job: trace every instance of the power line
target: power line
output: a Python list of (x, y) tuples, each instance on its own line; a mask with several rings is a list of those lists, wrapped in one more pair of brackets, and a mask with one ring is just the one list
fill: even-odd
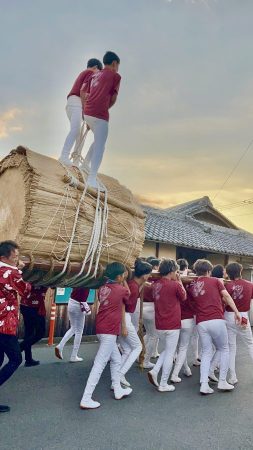
[(213, 200), (215, 200), (217, 196), (218, 196), (234, 173), (242, 160), (246, 155), (248, 152), (250, 148), (253, 143), (253, 139), (252, 139), (241, 156), (240, 157), (236, 164), (235, 164), (233, 168), (225, 180), (222, 184), (220, 188), (213, 198)]

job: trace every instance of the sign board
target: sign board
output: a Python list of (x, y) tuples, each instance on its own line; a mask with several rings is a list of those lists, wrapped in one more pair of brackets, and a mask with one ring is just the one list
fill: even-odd
[[(72, 289), (72, 288), (65, 287), (67, 288), (58, 287), (57, 289), (56, 287), (55, 299), (55, 303), (58, 304), (67, 304), (71, 295)], [(94, 303), (95, 297), (95, 290), (91, 289), (87, 300), (88, 303)]]

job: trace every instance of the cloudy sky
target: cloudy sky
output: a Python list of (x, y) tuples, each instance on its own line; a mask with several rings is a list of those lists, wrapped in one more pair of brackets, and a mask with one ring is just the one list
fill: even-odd
[(162, 207), (166, 207), (208, 195), (218, 208), (227, 207), (221, 211), (238, 225), (253, 232), (253, 203), (238, 207), (230, 204), (253, 198), (253, 144), (223, 188), (221, 187), (242, 156), (253, 137), (253, 60), (252, 56), (253, 38), (253, 0), (91, 0), (28, 0), (0, 0), (0, 54), (1, 60), (0, 83), (0, 157), (4, 156), (19, 143), (57, 159), (69, 128), (65, 112), (66, 96), (75, 78), (84, 67), (89, 57), (102, 57), (106, 50), (113, 50), (119, 54), (122, 62), (120, 68), (122, 83), (118, 102), (111, 112), (110, 133), (101, 171), (117, 178), (131, 189), (143, 202)]

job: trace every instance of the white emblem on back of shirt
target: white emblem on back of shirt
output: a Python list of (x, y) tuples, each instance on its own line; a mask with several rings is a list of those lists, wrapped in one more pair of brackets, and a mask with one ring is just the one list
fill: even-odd
[(100, 288), (99, 295), (99, 300), (101, 304), (107, 305), (110, 302), (107, 300), (109, 295), (110, 295), (111, 291), (110, 287), (106, 286), (102, 286), (104, 287)]
[(243, 286), (237, 285), (236, 285), (232, 287), (232, 298), (235, 300), (239, 300), (243, 298), (243, 290), (244, 292)]
[(193, 284), (193, 296), (196, 297), (200, 295), (204, 295), (206, 291), (202, 288), (204, 288), (204, 281), (198, 281), (194, 283)]
[(160, 292), (162, 288), (162, 284), (158, 282), (154, 284), (153, 288), (154, 296), (155, 300), (159, 300), (160, 298)]

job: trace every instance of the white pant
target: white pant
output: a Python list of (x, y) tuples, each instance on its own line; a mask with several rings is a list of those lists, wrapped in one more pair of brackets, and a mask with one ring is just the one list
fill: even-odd
[(241, 337), (248, 349), (249, 355), (253, 361), (253, 340), (251, 327), (249, 321), (248, 312), (240, 312), (241, 316), (248, 318), (248, 326), (244, 329), (239, 326), (235, 323), (235, 316), (233, 312), (229, 312), (225, 311), (225, 318), (227, 325), (228, 332), (229, 350), (229, 366), (230, 374), (232, 378), (237, 378), (235, 368), (236, 350), (236, 346), (237, 334)]
[(108, 121), (91, 116), (85, 115), (84, 118), (86, 122), (92, 131), (94, 135), (94, 141), (91, 145), (89, 150), (85, 158), (85, 164), (89, 166), (90, 164), (90, 176), (89, 174), (90, 179), (95, 180), (97, 175), (97, 173), (101, 164), (105, 148), (105, 144), (107, 139), (108, 133)]
[(189, 319), (185, 319), (181, 321), (181, 327), (178, 345), (177, 355), (173, 373), (174, 376), (178, 376), (179, 373), (185, 362), (187, 368), (189, 366), (188, 365), (186, 361), (187, 352), (190, 341), (193, 331), (195, 324), (194, 318), (190, 319), (192, 318)]
[(70, 297), (68, 304), (68, 313), (70, 324), (70, 329), (66, 332), (64, 336), (58, 345), (58, 348), (62, 351), (65, 345), (73, 335), (75, 335), (73, 348), (71, 358), (75, 358), (77, 356), (81, 342), (84, 327), (85, 323), (85, 312), (81, 311), (80, 303)]
[(145, 354), (144, 365), (149, 363), (151, 358), (155, 353), (158, 341), (158, 338), (156, 329), (155, 324), (155, 320), (154, 303), (152, 302), (144, 302), (143, 305), (143, 322), (145, 327), (146, 333), (145, 338), (144, 336), (145, 348), (146, 349)]
[(139, 330), (139, 326), (140, 310), (140, 299), (138, 299), (137, 302), (135, 310), (133, 313), (129, 313), (131, 314), (131, 320), (137, 332)]
[(200, 358), (201, 355), (199, 353), (199, 336), (196, 323), (196, 316), (194, 316), (195, 325), (193, 331), (191, 339), (191, 343), (193, 354), (194, 361), (195, 361)]
[(130, 313), (126, 313), (125, 316), (126, 326), (128, 333), (127, 337), (119, 336), (119, 341), (122, 351), (122, 355), (120, 373), (123, 375), (125, 375), (139, 356), (142, 349), (142, 345), (135, 328), (131, 321), (131, 317)]
[(208, 378), (211, 364), (211, 361), (213, 357), (213, 348), (212, 344), (214, 344), (217, 350), (220, 351), (220, 371), (219, 380), (226, 380), (229, 362), (229, 356), (228, 335), (227, 331), (226, 322), (222, 319), (207, 320), (209, 321), (200, 322), (197, 326), (202, 348), (201, 364), (200, 369), (200, 383), (208, 382)]
[(180, 332), (179, 328), (178, 330), (157, 330), (158, 336), (164, 346), (164, 350), (161, 353), (159, 357), (157, 362), (152, 370), (158, 374), (162, 367), (162, 372), (160, 384), (162, 386), (166, 385), (172, 369), (173, 363), (173, 358), (176, 350)]
[(69, 158), (71, 150), (75, 142), (79, 139), (80, 135), (81, 126), (82, 120), (82, 105), (80, 97), (73, 95), (67, 98), (67, 102), (66, 111), (68, 118), (70, 122), (70, 130), (66, 138), (61, 154), (61, 158)]
[(107, 334), (97, 334), (100, 343), (98, 351), (95, 358), (94, 363), (89, 376), (84, 392), (83, 396), (91, 397), (99, 381), (103, 371), (107, 364), (110, 360), (110, 366), (111, 376), (112, 382), (114, 387), (120, 387), (120, 374), (119, 372), (121, 364), (121, 357), (116, 341), (118, 336)]

